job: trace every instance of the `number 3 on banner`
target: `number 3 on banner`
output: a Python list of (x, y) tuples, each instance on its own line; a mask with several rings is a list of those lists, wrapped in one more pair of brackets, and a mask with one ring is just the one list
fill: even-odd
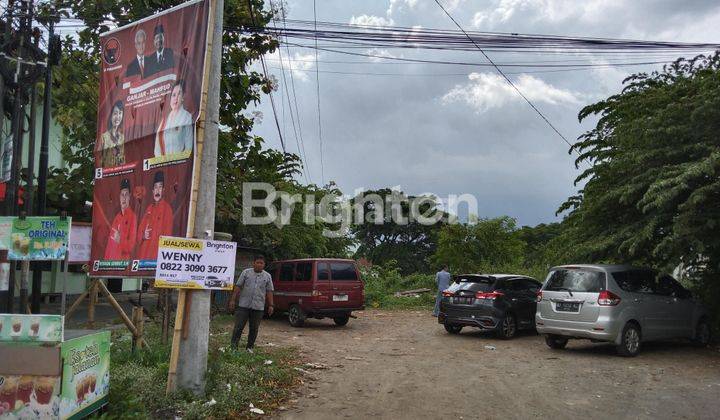
[(139, 269), (139, 260), (134, 260), (132, 261), (131, 270), (133, 272), (137, 272)]
[(101, 168), (96, 168), (95, 171), (95, 179), (101, 179), (103, 176), (103, 169)]

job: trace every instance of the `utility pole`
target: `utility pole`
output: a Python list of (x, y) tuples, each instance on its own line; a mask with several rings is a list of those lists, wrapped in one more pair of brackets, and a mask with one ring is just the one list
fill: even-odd
[[(6, 59), (2, 59), (0, 63), (1, 68), (0, 75), (0, 121), (2, 137), (0, 140), (0, 145), (3, 149), (2, 152), (3, 158), (7, 151), (5, 148), (6, 138), (5, 129), (5, 113), (4, 102), (6, 90), (4, 73), (6, 69)], [(0, 291), (0, 296), (4, 302), (1, 306), (3, 312), (11, 313), (13, 308), (14, 292), (14, 264), (10, 262), (9, 284), (7, 291)], [(11, 27), (13, 19), (14, 0), (8, 0), (7, 9), (7, 19), (5, 25), (5, 29), (2, 41), (3, 47), (8, 43), (11, 35)], [(3, 215), (11, 215), (11, 205), (7, 200), (7, 195), (3, 204)], [(7, 54), (6, 48), (2, 48), (0, 51)]]
[[(203, 142), (199, 177), (200, 183), (196, 208), (193, 233), (196, 238), (213, 239), (215, 215), (217, 167), (219, 106), (221, 74), (223, 13), (224, 4), (223, 0), (211, 1), (213, 16), (212, 42), (205, 117), (200, 123), (203, 127)], [(210, 309), (210, 290), (188, 290), (186, 310), (188, 337), (180, 342), (178, 356), (176, 386), (181, 389), (187, 389), (197, 395), (203, 395), (205, 391), (209, 333)], [(178, 305), (186, 303), (178, 300)]]
[(45, 73), (43, 105), (43, 112), (41, 138), (39, 160), (37, 214), (42, 215), (46, 215), (46, 195), (48, 171), (49, 159), (49, 134), (51, 114), (52, 78), (52, 68), (59, 58), (54, 56), (57, 52), (55, 50), (59, 41), (54, 33), (54, 21), (55, 17), (49, 22), (48, 48), (48, 52), (46, 69)]
[[(33, 79), (30, 96), (30, 113), (28, 135), (28, 155), (27, 174), (25, 207), (27, 215), (31, 216), (35, 214), (33, 205), (34, 201), (34, 181), (35, 159), (36, 131), (36, 119), (37, 115), (36, 108), (37, 91), (36, 86), (36, 81)], [(40, 276), (35, 276), (35, 273), (42, 274), (37, 264), (34, 264), (31, 293), (31, 312), (35, 314), (40, 313), (40, 303), (42, 291), (42, 284)], [(27, 271), (30, 267), (30, 261), (23, 261), (23, 266), (20, 272)], [(39, 32), (34, 34), (35, 39), (34, 44), (38, 48), (40, 39)], [(27, 270), (25, 266), (27, 263)]]
[[(38, 174), (37, 205), (35, 214), (42, 216), (46, 215), (46, 195), (49, 160), (49, 134), (51, 114), (52, 82), (52, 67), (59, 61), (59, 40), (54, 33), (54, 20), (54, 15), (49, 22), (48, 47), (46, 60), (43, 99), (43, 109)], [(33, 293), (32, 312), (35, 314), (39, 307), (42, 283), (42, 270), (37, 265), (33, 272)], [(68, 281), (64, 277), (62, 281)]]
[[(25, 97), (24, 86), (21, 86), (21, 80), (25, 79), (26, 71), (23, 61), (25, 60), (25, 44), (28, 40), (29, 28), (31, 23), (32, 9), (33, 5), (31, 0), (24, 0), (21, 4), (19, 39), (17, 62), (17, 69), (15, 75), (15, 82), (16, 86), (14, 110), (14, 121), (13, 158), (12, 167), (13, 167), (11, 184), (6, 198), (10, 201), (15, 215), (19, 215), (19, 209), (17, 193), (21, 180), (23, 138), (25, 121)], [(20, 312), (24, 311), (27, 306), (28, 300), (28, 285), (29, 263), (23, 262), (21, 266), (20, 289)]]

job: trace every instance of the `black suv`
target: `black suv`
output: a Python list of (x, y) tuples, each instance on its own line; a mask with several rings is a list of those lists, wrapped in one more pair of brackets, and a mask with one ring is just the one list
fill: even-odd
[(519, 329), (534, 329), (536, 306), (536, 295), (542, 285), (536, 280), (526, 276), (506, 274), (466, 274), (455, 276), (452, 285), (443, 292), (438, 320), (450, 334), (458, 334), (464, 326), (476, 327), (484, 330), (495, 331), (499, 337), (506, 339), (512, 338)]

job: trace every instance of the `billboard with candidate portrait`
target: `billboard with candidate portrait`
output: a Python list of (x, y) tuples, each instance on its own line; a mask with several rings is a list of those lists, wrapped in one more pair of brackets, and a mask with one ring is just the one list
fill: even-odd
[(196, 125), (200, 112), (205, 70), (208, 34), (209, 0), (195, 0), (101, 35), (101, 69), (95, 156), (95, 170), (91, 259), (91, 275), (104, 277), (154, 276), (159, 238), (165, 235), (187, 237), (196, 143)]

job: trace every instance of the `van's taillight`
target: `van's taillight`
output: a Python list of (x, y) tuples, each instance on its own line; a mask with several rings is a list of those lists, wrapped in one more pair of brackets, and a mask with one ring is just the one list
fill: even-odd
[(442, 295), (445, 297), (450, 297), (454, 296), (454, 293), (452, 291), (446, 290), (442, 292)]
[(598, 299), (598, 305), (603, 306), (615, 306), (619, 304), (621, 300), (621, 298), (615, 294), (606, 290), (600, 292)]
[(495, 291), (491, 292), (477, 292), (475, 296), (476, 299), (481, 299), (494, 300), (505, 295), (501, 292)]
[(538, 291), (536, 294), (536, 302), (540, 302), (542, 301), (542, 297), (543, 297), (542, 291)]

